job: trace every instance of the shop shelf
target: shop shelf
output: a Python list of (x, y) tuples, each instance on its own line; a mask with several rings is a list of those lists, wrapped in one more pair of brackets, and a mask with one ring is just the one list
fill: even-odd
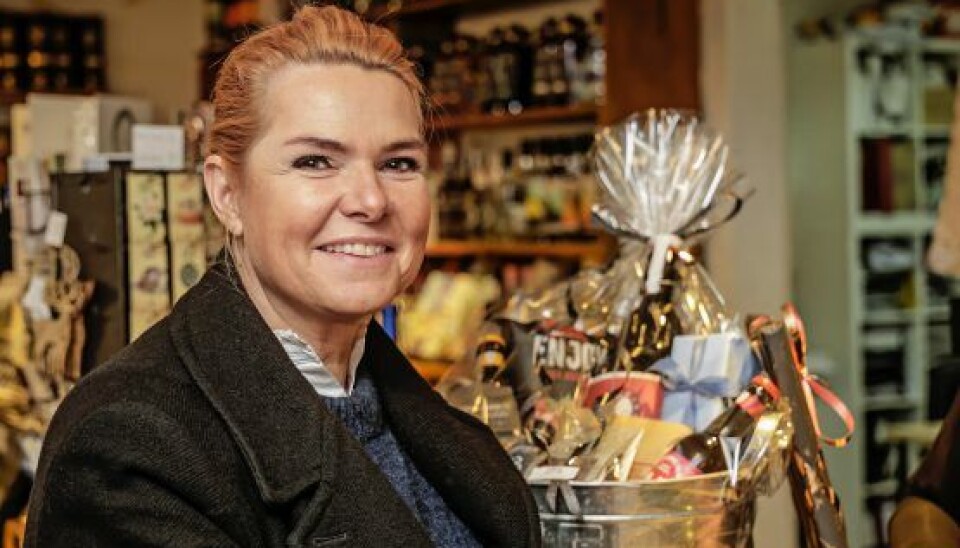
[[(22, 103), (26, 102), (28, 92), (20, 91), (0, 91), (0, 106), (5, 106)], [(92, 92), (83, 90), (69, 90), (48, 91), (36, 92), (36, 93), (60, 95), (93, 95), (99, 93), (107, 93), (103, 91)]]
[(948, 124), (926, 124), (921, 128), (925, 137), (942, 138), (946, 138), (950, 137), (951, 131), (951, 126)]
[(439, 131), (450, 130), (507, 128), (538, 124), (575, 122), (580, 121), (587, 122), (594, 121), (597, 117), (598, 109), (596, 105), (587, 103), (567, 106), (543, 107), (532, 107), (524, 110), (517, 114), (504, 114), (498, 115), (475, 113), (448, 115), (440, 115), (433, 120), (433, 128)]
[(914, 316), (914, 310), (908, 309), (903, 309), (887, 308), (889, 309), (864, 310), (862, 317), (864, 326), (880, 326), (909, 324), (913, 322)]
[(865, 485), (864, 493), (866, 497), (891, 497), (895, 495), (898, 488), (897, 480), (891, 479)]
[(24, 102), (26, 94), (24, 92), (14, 91), (0, 91), (0, 105), (11, 105)]
[(508, 256), (550, 257), (571, 258), (601, 258), (607, 254), (607, 248), (603, 242), (524, 242), (512, 241), (456, 240), (448, 240), (432, 243), (427, 246), (426, 254), (430, 257)]
[(870, 139), (882, 138), (901, 139), (905, 139), (910, 138), (912, 134), (910, 128), (894, 127), (865, 127), (860, 129), (856, 132), (859, 138)]
[(960, 53), (960, 40), (945, 38), (927, 38), (922, 43), (924, 53), (933, 53), (956, 54)]
[(932, 306), (924, 307), (924, 312), (928, 321), (931, 322), (948, 322), (950, 319), (950, 309), (949, 305), (936, 305)]
[(888, 395), (882, 395), (866, 396), (864, 400), (864, 411), (870, 411), (899, 410), (912, 410), (917, 408), (917, 402), (908, 396), (897, 394), (892, 394)]
[(925, 233), (933, 229), (937, 217), (932, 212), (910, 211), (898, 211), (889, 213), (871, 212), (861, 213), (855, 217), (855, 229), (863, 236), (885, 235), (897, 235)]
[(370, 8), (366, 15), (370, 19), (390, 18), (394, 17), (429, 13), (434, 12), (453, 12), (461, 14), (468, 12), (478, 12), (496, 10), (527, 4), (534, 4), (548, 0), (514, 0), (509, 6), (505, 6), (501, 3), (484, 0), (407, 0), (390, 2), (384, 5), (378, 5)]

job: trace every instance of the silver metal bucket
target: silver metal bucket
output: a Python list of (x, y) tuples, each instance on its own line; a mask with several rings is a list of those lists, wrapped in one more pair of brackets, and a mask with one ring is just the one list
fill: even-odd
[(616, 483), (612, 482), (547, 482), (531, 484), (541, 517), (544, 545), (550, 547), (602, 548), (629, 547), (751, 547), (755, 508), (753, 494), (745, 495), (730, 487), (728, 473), (717, 473), (694, 478), (661, 481)]

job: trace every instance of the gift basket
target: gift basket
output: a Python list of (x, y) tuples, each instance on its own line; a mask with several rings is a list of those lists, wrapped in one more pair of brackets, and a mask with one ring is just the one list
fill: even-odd
[(845, 546), (844, 523), (819, 450), (821, 437), (812, 402), (814, 392), (844, 412), (843, 404), (805, 371), (802, 327), (793, 309), (785, 309), (783, 320), (757, 317), (748, 325), (730, 312), (697, 257), (696, 245), (703, 236), (735, 216), (746, 198), (727, 162), (728, 150), (721, 137), (688, 113), (650, 110), (598, 132), (592, 153), (600, 191), (592, 212), (599, 224), (619, 239), (619, 254), (607, 268), (584, 271), (537, 294), (516, 294), (484, 325), (475, 354), (475, 378), (444, 382), (439, 388), (451, 403), (473, 413), (490, 426), (530, 484), (539, 507), (546, 546), (745, 546), (751, 543), (756, 495), (772, 493), (789, 476), (799, 511), (806, 514), (805, 534), (830, 546)]

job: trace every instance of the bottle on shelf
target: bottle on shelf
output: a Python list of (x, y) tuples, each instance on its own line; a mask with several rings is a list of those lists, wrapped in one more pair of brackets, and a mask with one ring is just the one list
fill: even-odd
[(41, 14), (33, 18), (27, 26), (27, 52), (26, 59), (28, 70), (27, 91), (47, 91), (51, 88), (50, 71), (49, 30), (51, 15)]
[(532, 91), (532, 99), (534, 104), (538, 106), (549, 106), (555, 104), (554, 82), (556, 78), (555, 73), (558, 64), (559, 52), (559, 45), (557, 39), (557, 20), (551, 17), (544, 21), (538, 30), (539, 41), (536, 49), (533, 74)]
[(205, 27), (206, 27), (208, 46), (211, 50), (218, 51), (225, 49), (228, 45), (227, 32), (224, 23), (224, 16), (226, 9), (225, 1), (220, 0), (206, 0), (204, 8)]
[(779, 399), (780, 394), (775, 385), (759, 377), (737, 398), (735, 404), (711, 422), (703, 431), (692, 434), (682, 439), (655, 464), (649, 473), (649, 479), (669, 479), (698, 476), (727, 470), (728, 466), (723, 447), (723, 438), (738, 438), (743, 444), (749, 438), (762, 413)]
[(439, 232), (442, 239), (467, 239), (475, 236), (478, 232), (480, 216), (476, 193), (473, 187), (468, 154), (458, 148), (450, 141), (446, 141), (442, 150), (444, 176), (438, 201)]
[(563, 42), (564, 67), (570, 84), (569, 97), (571, 103), (581, 103), (589, 101), (592, 97), (586, 71), (588, 67), (586, 61), (590, 48), (590, 42), (589, 27), (583, 18), (569, 13), (563, 20), (562, 26), (565, 31)]
[(606, 50), (605, 46), (602, 9), (594, 12), (589, 32), (587, 51), (583, 61), (584, 65), (582, 72), (586, 84), (582, 101), (591, 101), (597, 104), (603, 104), (606, 93), (605, 83), (606, 63)]
[(533, 59), (532, 49), (530, 45), (530, 33), (525, 27), (518, 25), (511, 25), (504, 34), (504, 51), (502, 63), (508, 84), (504, 100), (506, 111), (512, 114), (518, 114), (530, 104), (531, 70)]
[(102, 91), (105, 87), (105, 71), (103, 49), (103, 20), (96, 17), (80, 18), (72, 26), (75, 34), (72, 40), (72, 82), (71, 87), (88, 92)]
[(468, 35), (460, 34), (455, 36), (453, 43), (453, 53), (451, 58), (450, 75), (450, 99), (449, 106), (456, 111), (472, 110), (477, 101), (476, 68), (478, 44), (477, 39)]
[(425, 58), (435, 59), (431, 69), (424, 72), (427, 86), (437, 105), (447, 112), (479, 112), (496, 115), (517, 114), (532, 106), (564, 106), (574, 103), (591, 102), (602, 96), (605, 55), (600, 15), (596, 15), (592, 24), (577, 15), (569, 14), (561, 18), (549, 17), (534, 31), (515, 23), (495, 27), (481, 39), (463, 34), (452, 35), (436, 44), (421, 43), (415, 45)]
[(465, 146), (460, 149), (449, 140), (441, 148), (441, 171), (437, 202), (439, 215), (440, 237), (452, 239), (471, 238), (489, 239), (538, 240), (546, 239), (581, 240), (589, 237), (591, 193), (593, 183), (587, 171), (586, 154), (592, 141), (592, 135), (585, 134), (524, 139), (517, 150)]
[(451, 95), (452, 64), (454, 49), (454, 43), (452, 39), (445, 39), (440, 42), (439, 49), (435, 57), (432, 73), (427, 85), (429, 91), (437, 107), (442, 110), (446, 110), (450, 108), (452, 103)]
[(22, 17), (13, 13), (3, 13), (0, 19), (0, 91), (12, 92), (21, 89), (21, 75), (23, 61), (20, 49), (22, 22)]
[(502, 205), (501, 214), (504, 218), (502, 225), (508, 235), (527, 234), (529, 230), (524, 204), (526, 197), (525, 186), (519, 174), (521, 169), (516, 167), (514, 159), (515, 155), (513, 150), (505, 149), (501, 154), (504, 175), (499, 187)]

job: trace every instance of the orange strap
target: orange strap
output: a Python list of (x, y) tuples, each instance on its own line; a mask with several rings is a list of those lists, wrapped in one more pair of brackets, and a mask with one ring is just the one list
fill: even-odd
[[(788, 302), (783, 307), (783, 322), (794, 340), (794, 344), (791, 349), (794, 355), (794, 361), (797, 367), (816, 434), (822, 442), (833, 447), (843, 447), (847, 445), (852, 437), (855, 426), (855, 418), (849, 409), (837, 395), (825, 386), (816, 376), (809, 373), (806, 362), (807, 339), (804, 326), (794, 306)], [(820, 398), (829, 408), (833, 410), (845, 425), (846, 431), (842, 436), (835, 438), (830, 438), (823, 435), (816, 409), (815, 395)]]

